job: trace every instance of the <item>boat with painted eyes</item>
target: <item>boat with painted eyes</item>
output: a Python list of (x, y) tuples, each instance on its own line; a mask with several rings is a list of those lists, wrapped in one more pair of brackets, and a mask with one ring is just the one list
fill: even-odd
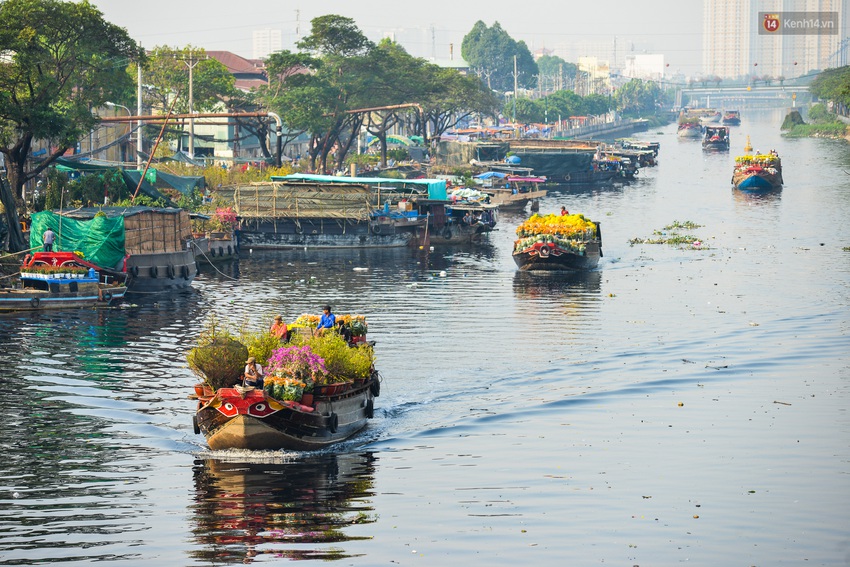
[(535, 214), (517, 228), (518, 239), (514, 243), (513, 257), (519, 269), (523, 271), (583, 271), (595, 269), (602, 254), (602, 244), (600, 223), (588, 219), (581, 214), (541, 215)]
[[(205, 382), (195, 386), (196, 409), (193, 418), (194, 433), (203, 434), (211, 450), (243, 449), (248, 450), (318, 450), (348, 439), (364, 429), (374, 414), (375, 399), (380, 395), (381, 376), (374, 366), (373, 342), (365, 340), (365, 325), (354, 319), (339, 329), (346, 334), (313, 337), (310, 328), (295, 327), (291, 329), (296, 337), (268, 356), (269, 370), (262, 385), (249, 385), (239, 377), (222, 380), (210, 380), (211, 374), (205, 376)], [(347, 356), (359, 358), (364, 364), (358, 378), (337, 379), (313, 385), (308, 393), (302, 372), (283, 360), (299, 360), (297, 368), (305, 368), (308, 375), (317, 369), (338, 368), (336, 361)], [(245, 359), (247, 348), (236, 340), (229, 340), (195, 348), (189, 356), (190, 367), (197, 372), (201, 358), (240, 361)], [(310, 350), (310, 338), (303, 342), (297, 337), (304, 333), (320, 341), (338, 341), (329, 352), (334, 352), (333, 358), (323, 359)], [(217, 349), (209, 352), (214, 356), (197, 355), (205, 349)], [(256, 358), (247, 358), (247, 364), (256, 364)]]

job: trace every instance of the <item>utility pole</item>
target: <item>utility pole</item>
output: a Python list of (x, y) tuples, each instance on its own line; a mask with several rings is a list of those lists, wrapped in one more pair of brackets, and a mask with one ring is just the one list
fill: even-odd
[[(189, 72), (189, 114), (194, 115), (193, 102), (193, 68), (204, 59), (196, 59), (192, 48), (189, 48), (189, 57), (177, 57), (188, 66)], [(189, 150), (190, 158), (194, 161), (194, 118), (190, 116), (189, 121), (190, 128), (189, 133)]]
[[(136, 159), (137, 167), (140, 171), (142, 168), (142, 157), (141, 153), (143, 149), (142, 145), (143, 141), (142, 133), (143, 131), (141, 120), (137, 120), (137, 143), (136, 141), (137, 149), (137, 155)], [(137, 63), (137, 116), (142, 116), (142, 70), (141, 63)]]
[(517, 59), (517, 55), (514, 55), (514, 69), (513, 73), (514, 83), (514, 90), (512, 116), (512, 122), (516, 125), (516, 102), (518, 87)]

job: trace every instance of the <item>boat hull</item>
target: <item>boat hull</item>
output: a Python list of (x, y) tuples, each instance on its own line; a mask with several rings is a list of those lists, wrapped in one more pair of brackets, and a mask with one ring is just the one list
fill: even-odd
[(131, 254), (126, 259), (126, 265), (128, 293), (147, 293), (186, 288), (191, 286), (197, 271), (197, 266), (193, 250), (188, 249), (176, 252), (167, 252), (144, 254)]
[(523, 250), (518, 250), (513, 253), (514, 260), (520, 270), (525, 271), (587, 271), (596, 267), (601, 256), (601, 241), (593, 240), (586, 243), (584, 254), (564, 249), (552, 243), (537, 243)]
[(702, 135), (701, 129), (697, 127), (698, 128), (679, 128), (677, 134), (679, 138), (694, 139), (700, 138)]
[(0, 312), (25, 311), (34, 311), (91, 307), (104, 307), (116, 300), (123, 298), (128, 288), (116, 286), (114, 287), (100, 286), (94, 291), (81, 291), (77, 292), (65, 291), (56, 292), (26, 289), (0, 289)]
[(314, 450), (323, 448), (349, 438), (363, 429), (374, 412), (374, 397), (380, 391), (377, 373), (372, 379), (338, 394), (324, 396), (316, 395), (313, 406), (306, 406), (293, 402), (281, 402), (269, 397), (261, 390), (251, 390), (243, 395), (233, 388), (220, 389), (213, 398), (200, 398), (195, 417), (196, 432), (203, 433), (211, 450), (239, 449), (256, 450)]
[(224, 262), (238, 258), (238, 251), (236, 241), (228, 238), (221, 239), (202, 237), (193, 239), (192, 244), (195, 260), (198, 265), (210, 265)]
[(737, 176), (733, 179), (733, 183), (737, 189), (744, 191), (765, 191), (778, 188), (782, 185), (781, 178), (777, 175), (765, 173), (758, 174), (754, 173), (752, 174)]

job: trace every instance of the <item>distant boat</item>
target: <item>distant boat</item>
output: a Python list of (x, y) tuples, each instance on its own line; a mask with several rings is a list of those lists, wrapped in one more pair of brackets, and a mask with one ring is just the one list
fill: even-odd
[(741, 124), (740, 114), (738, 110), (727, 110), (724, 114), (721, 123), (728, 126), (739, 125)]
[(725, 126), (707, 126), (703, 129), (705, 130), (703, 137), (702, 146), (704, 150), (713, 150), (728, 151), (730, 147), (729, 127)]
[(678, 138), (688, 138), (697, 139), (702, 136), (702, 127), (696, 119), (692, 121), (686, 121), (679, 123), (677, 132)]

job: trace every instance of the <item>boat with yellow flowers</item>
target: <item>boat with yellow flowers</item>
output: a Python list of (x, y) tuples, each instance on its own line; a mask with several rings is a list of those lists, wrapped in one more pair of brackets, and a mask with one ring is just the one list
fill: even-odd
[(521, 271), (580, 271), (594, 269), (602, 255), (600, 223), (587, 219), (583, 214), (540, 215), (534, 214), (517, 228), (517, 239), (514, 244), (513, 257)]
[(764, 191), (780, 188), (783, 184), (781, 160), (776, 151), (772, 150), (768, 154), (745, 155), (735, 157), (735, 165), (733, 170), (732, 183), (737, 189), (744, 191)]

